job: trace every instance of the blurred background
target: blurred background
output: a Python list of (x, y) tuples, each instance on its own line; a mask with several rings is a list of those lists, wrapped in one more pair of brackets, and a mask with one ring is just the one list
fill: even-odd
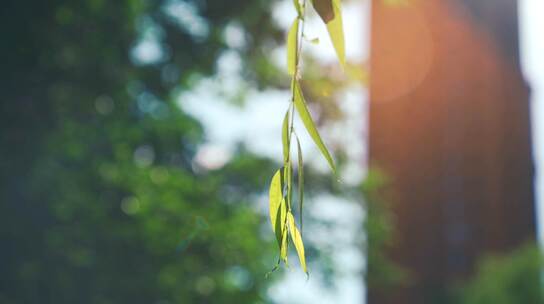
[(0, 84), (0, 304), (43, 303), (199, 303), (409, 303), (544, 303), (541, 282), (542, 258), (537, 243), (544, 235), (538, 224), (544, 190), (539, 174), (544, 164), (544, 44), (544, 1), (532, 0), (343, 0), (348, 65), (343, 72), (338, 66), (326, 28), (310, 7), (305, 36), (302, 85), (313, 115), (340, 168), (340, 181), (335, 180), (308, 135), (301, 136), (307, 173), (304, 236), (310, 275), (308, 279), (297, 263), (266, 276), (277, 260), (277, 249), (268, 219), (267, 185), (281, 161), (281, 123), (290, 99), (284, 34), (295, 16), (292, 1), (146, 0), (84, 0), (6, 1), (1, 5)]

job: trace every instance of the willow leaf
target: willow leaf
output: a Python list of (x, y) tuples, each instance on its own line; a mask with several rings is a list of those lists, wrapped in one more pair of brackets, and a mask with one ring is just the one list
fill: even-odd
[(289, 119), (289, 113), (290, 111), (288, 110), (284, 117), (282, 131), (282, 141), (283, 147), (284, 165), (286, 165), (289, 160), (290, 150), (290, 140)]
[(298, 255), (301, 266), (304, 272), (308, 274), (307, 269), (305, 257), (305, 251), (304, 246), (301, 235), (297, 227), (296, 226), (294, 217), (290, 211), (287, 215), (287, 220), (290, 234), (294, 245)]
[(299, 213), (299, 219), (301, 228), (300, 230), (302, 235), (303, 229), (303, 210), (304, 188), (304, 168), (302, 152), (300, 142), (297, 135), (296, 140), (297, 138), (297, 144), (298, 166), (298, 191)]
[(336, 52), (339, 61), (342, 67), (346, 66), (345, 65), (345, 41), (344, 36), (343, 23), (341, 11), (341, 0), (332, 0), (332, 4), (334, 13), (334, 18), (328, 22), (326, 22), (328, 32)]
[(299, 24), (300, 18), (296, 17), (289, 31), (287, 41), (287, 61), (288, 71), (289, 75), (293, 76), (296, 70), (298, 61), (298, 38)]
[(286, 207), (289, 212), (291, 210), (292, 194), (292, 165), (290, 160), (285, 164), (284, 169), (284, 175), (283, 173), (284, 178), (283, 182), (286, 187), (286, 191), (287, 195), (285, 197), (286, 203), (287, 201)]
[(309, 134), (317, 146), (328, 163), (333, 172), (336, 174), (336, 167), (332, 158), (322, 139), (308, 110), (302, 91), (298, 82), (293, 82), (294, 99), (294, 103), (298, 113), (303, 123)]
[(286, 207), (285, 201), (283, 197), (282, 184), (282, 179), (281, 168), (274, 175), (271, 182), (269, 192), (269, 208), (270, 218), (273, 230), (276, 236), (277, 241), (281, 252), (283, 241), (283, 235), (286, 229)]
[(288, 266), (288, 230), (289, 229), (285, 228), (282, 233), (282, 237), (280, 251), (280, 259), (284, 261), (285, 265)]

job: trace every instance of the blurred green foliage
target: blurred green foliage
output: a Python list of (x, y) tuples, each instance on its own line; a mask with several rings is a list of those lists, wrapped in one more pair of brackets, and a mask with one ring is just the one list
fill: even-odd
[[(426, 292), (425, 299), (431, 303), (488, 304), (502, 304), (525, 303), (544, 304), (544, 287), (542, 279), (542, 270), (544, 266), (544, 257), (540, 248), (534, 244), (528, 244), (508, 254), (487, 256), (482, 258), (473, 275), (465, 280), (461, 281), (455, 286), (431, 286)], [(388, 205), (390, 193), (388, 186), (389, 182), (387, 175), (377, 168), (371, 168), (362, 187), (367, 215), (365, 222), (367, 263), (366, 276), (366, 283), (371, 293), (390, 294), (411, 280), (408, 272), (393, 261), (388, 254), (392, 250), (393, 232), (393, 215)]]
[(507, 255), (498, 256), (494, 256), (483, 259), (478, 268), (477, 274), (467, 283), (465, 288), (461, 291), (461, 304), (484, 304), (492, 303), (497, 304), (530, 303), (539, 304), (544, 303), (544, 293), (542, 277), (542, 271), (544, 262), (541, 250), (535, 245), (527, 245)]
[(364, 224), (364, 230), (366, 233), (366, 250), (367, 258), (366, 281), (367, 287), (374, 292), (389, 292), (400, 286), (407, 280), (407, 273), (388, 256), (393, 244), (393, 215), (390, 209), (388, 195), (390, 194), (389, 181), (387, 175), (381, 170), (377, 168), (371, 168), (361, 188), (365, 201), (366, 218)]
[[(212, 171), (203, 170), (192, 160), (205, 135), (198, 122), (181, 111), (175, 93), (189, 88), (201, 78), (215, 73), (217, 57), (231, 49), (244, 57), (244, 78), (258, 86), (280, 77), (264, 53), (268, 47), (280, 44), (284, 36), (271, 22), (270, 7), (275, 1), (261, 0), (247, 1), (87, 0), (3, 1), (0, 16), (2, 21), (0, 55), (2, 62), (0, 116), (0, 270), (0, 303), (258, 303), (266, 301), (264, 276), (274, 261), (272, 240), (263, 240), (258, 233), (265, 221), (252, 205), (251, 194), (262, 191), (272, 171), (272, 163), (239, 150), (234, 159), (223, 168)], [(243, 45), (233, 46), (226, 39), (225, 28), (242, 28)], [(147, 44), (147, 57), (134, 51)]]

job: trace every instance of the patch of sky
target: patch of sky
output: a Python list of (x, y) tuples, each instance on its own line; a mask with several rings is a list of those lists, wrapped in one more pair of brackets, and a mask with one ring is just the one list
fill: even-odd
[(137, 21), (137, 28), (139, 35), (139, 37), (132, 48), (130, 53), (130, 57), (133, 63), (138, 66), (156, 64), (164, 61), (169, 58), (169, 53), (162, 43), (164, 33), (160, 26), (155, 23), (149, 16), (144, 16)]
[(194, 38), (198, 40), (204, 40), (208, 36), (210, 31), (208, 22), (199, 14), (198, 8), (193, 2), (175, 0), (171, 0), (166, 2), (163, 8), (163, 12), (182, 30), (189, 34)]

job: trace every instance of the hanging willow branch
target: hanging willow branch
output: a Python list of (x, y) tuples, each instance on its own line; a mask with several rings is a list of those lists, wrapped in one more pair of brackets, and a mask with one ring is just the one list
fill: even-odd
[[(274, 270), (278, 268), (282, 261), (288, 266), (287, 254), (290, 238), (297, 252), (301, 266), (304, 272), (308, 274), (302, 237), (302, 214), (304, 187), (303, 156), (299, 139), (293, 124), (294, 118), (297, 113), (307, 131), (328, 163), (332, 171), (336, 175), (336, 167), (333, 159), (323, 141), (308, 110), (306, 102), (299, 82), (301, 78), (300, 71), (300, 63), (304, 33), (305, 17), (307, 0), (293, 0), (294, 5), (297, 15), (288, 33), (287, 40), (287, 64), (288, 72), (291, 77), (291, 100), (283, 121), (282, 132), (283, 156), (283, 167), (276, 172), (272, 179), (269, 192), (270, 218), (279, 248), (280, 256)], [(312, 0), (312, 5), (326, 25), (341, 66), (345, 66), (345, 52), (340, 0)], [(291, 144), (295, 137), (297, 146), (298, 184), (299, 222), (300, 226), (299, 230), (292, 212), (292, 202), (293, 174), (291, 152)]]

